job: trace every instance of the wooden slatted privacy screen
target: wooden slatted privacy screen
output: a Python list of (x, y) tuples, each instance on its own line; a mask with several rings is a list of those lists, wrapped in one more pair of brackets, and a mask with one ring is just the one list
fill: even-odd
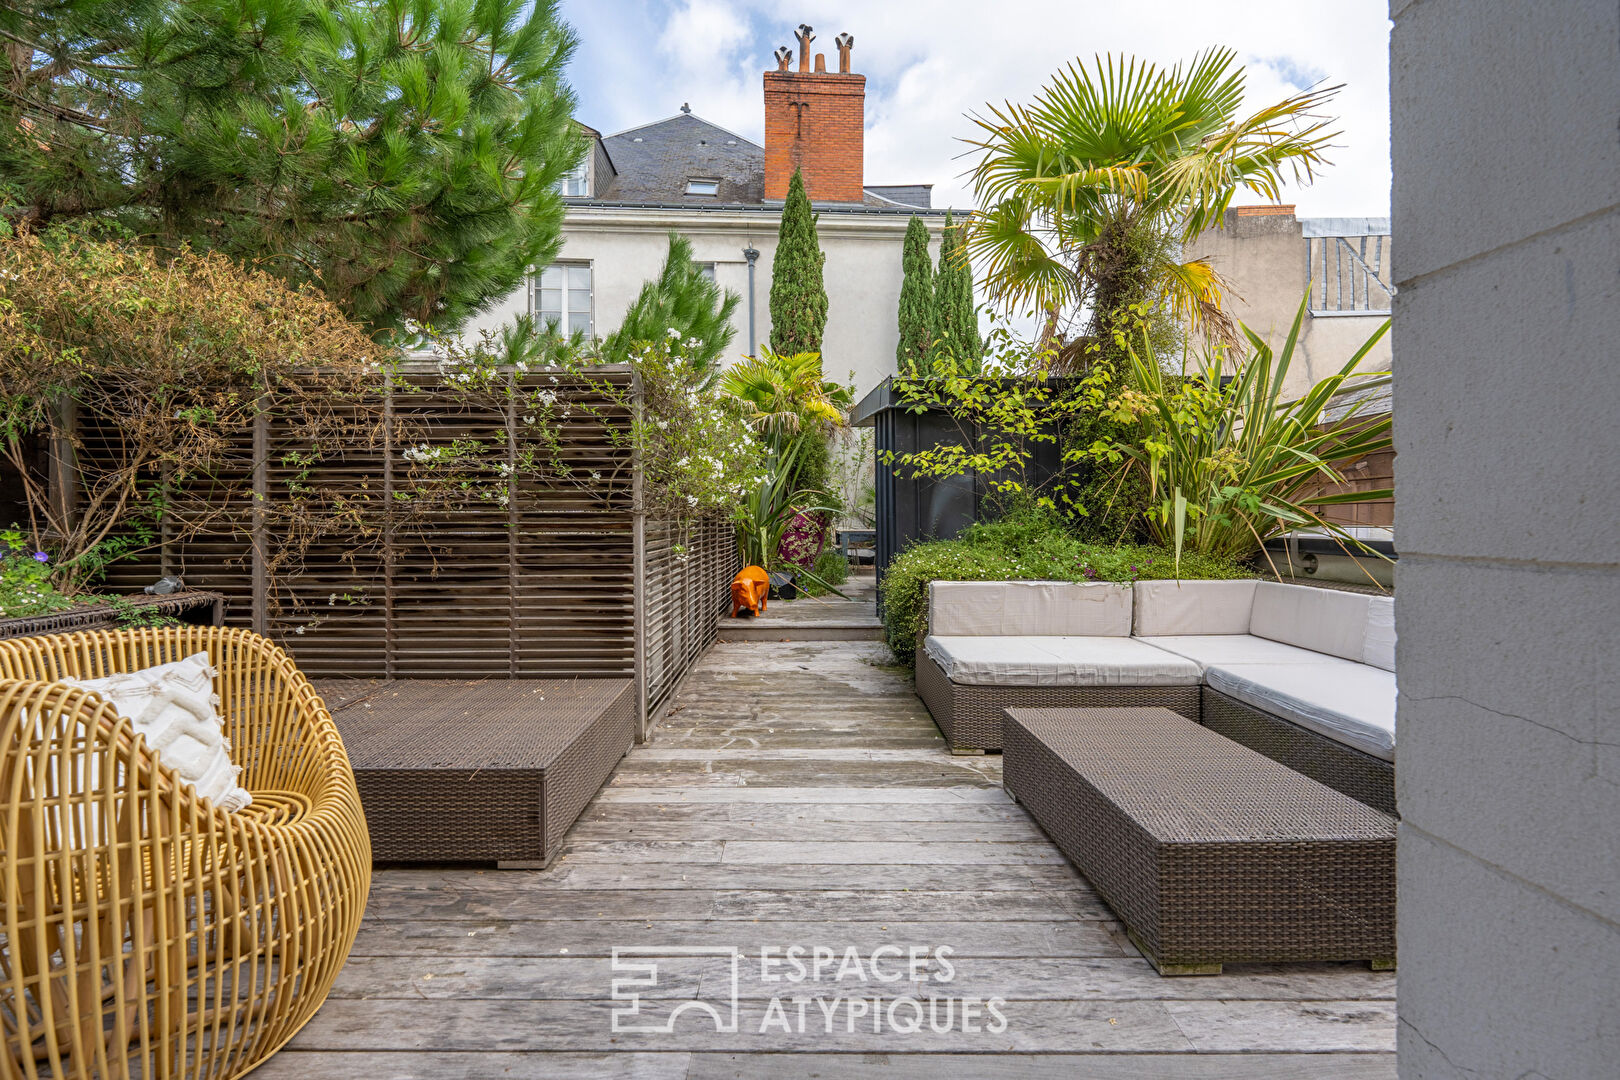
[[(156, 548), (108, 567), (108, 586), (134, 592), (163, 573), (181, 574), (190, 586), (222, 592), (229, 600), (227, 623), (259, 630), (285, 646), (311, 678), (491, 678), (638, 677), (647, 718), (665, 704), (675, 684), (714, 637), (736, 558), (731, 526), (722, 522), (638, 521), (629, 369), (611, 368), (552, 384), (550, 375), (525, 375), (519, 385), (558, 393), (550, 420), (557, 437), (547, 459), (570, 470), (512, 468), (509, 478), (471, 485), (464, 497), (430, 510), (405, 510), (407, 456), (474, 440), (518, 466), (513, 440), (498, 437), (525, 420), (511, 404), (468, 405), (469, 396), (448, 393), (438, 375), (408, 375), (411, 385), (379, 388), (385, 411), (374, 438), (318, 450), (301, 439), (291, 418), (267, 412), (210, 481), (170, 493), (170, 524)], [(302, 484), (335, 494), (352, 513), (323, 515), (320, 534), (297, 556), (296, 571), (271, 565), (277, 546), (267, 534)], [(80, 428), (84, 454), (114, 453), (118, 432)], [(196, 534), (174, 523), (206, 511), (208, 528)]]
[(734, 526), (727, 519), (679, 520), (648, 518), (644, 525), (643, 565), (638, 596), (639, 653), (643, 658), (647, 717), (660, 716), (682, 677), (716, 638), (719, 617), (729, 608), (730, 582), (741, 567)]

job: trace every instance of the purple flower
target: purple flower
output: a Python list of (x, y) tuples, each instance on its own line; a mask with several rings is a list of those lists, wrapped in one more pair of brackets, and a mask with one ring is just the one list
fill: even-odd
[(34, 560), (41, 563), (46, 563), (50, 560), (48, 554), (42, 551), (36, 551), (33, 555)]

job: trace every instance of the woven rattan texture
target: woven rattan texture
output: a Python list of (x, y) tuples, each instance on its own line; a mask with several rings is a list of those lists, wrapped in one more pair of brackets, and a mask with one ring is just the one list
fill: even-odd
[(467, 862), (550, 861), (563, 836), (633, 742), (636, 714), (634, 683), (625, 679), (323, 682), (319, 688), (336, 703), (336, 718), (352, 756), (376, 860), (402, 862)]
[(1395, 815), (1394, 768), (1391, 764), (1288, 721), (1259, 710), (1205, 686), (1202, 696), (1202, 724), (1295, 770), (1387, 814)]
[(916, 662), (917, 690), (952, 749), (1002, 750), (1002, 716), (1006, 708), (1115, 707), (1165, 707), (1191, 720), (1199, 720), (1199, 686), (978, 686), (953, 683), (932, 659), (919, 649)]
[[(56, 635), (0, 641), (0, 783), (8, 795), (0, 830), (5, 859), (0, 881), (0, 998), (5, 1076), (124, 1077), (241, 1077), (281, 1047), (320, 1008), (358, 931), (370, 882), (370, 852), (356, 789), (340, 737), (319, 697), (281, 649), (246, 630), (189, 626)], [(200, 651), (211, 655), (228, 738), (256, 804), (230, 816), (215, 810), (156, 761), (129, 723), (92, 693), (50, 681), (60, 676), (91, 678), (177, 660)]]
[(1005, 784), (1162, 966), (1305, 960), (1382, 960), (1394, 957), (1394, 820), (1166, 709), (1009, 709), (1005, 726)]
[[(40, 615), (0, 620), (0, 639), (75, 631), (116, 628), (122, 610), (107, 603)], [(225, 599), (219, 593), (188, 591), (180, 593), (158, 596), (137, 595), (126, 598), (125, 610), (148, 616), (179, 618), (183, 621), (216, 624), (223, 622)]]

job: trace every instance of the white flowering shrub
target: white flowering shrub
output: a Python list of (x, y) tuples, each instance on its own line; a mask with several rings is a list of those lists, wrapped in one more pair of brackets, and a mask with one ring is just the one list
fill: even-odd
[(730, 403), (693, 364), (687, 350), (695, 346), (673, 330), (665, 340), (632, 348), (631, 363), (637, 370), (642, 391), (642, 405), (635, 432), (642, 461), (644, 502), (648, 511), (679, 517), (729, 513), (764, 476), (766, 447)]

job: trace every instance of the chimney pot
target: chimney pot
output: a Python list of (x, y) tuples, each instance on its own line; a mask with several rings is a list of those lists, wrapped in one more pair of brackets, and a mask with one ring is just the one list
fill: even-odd
[(801, 23), (795, 35), (799, 43), (799, 71), (807, 74), (810, 70), (810, 44), (815, 38), (810, 25)]
[(778, 66), (777, 70), (783, 72), (787, 72), (793, 55), (792, 50), (786, 46), (781, 46), (774, 53)]
[(834, 39), (839, 55), (839, 73), (848, 74), (851, 70), (851, 52), (854, 41), (852, 34), (845, 32), (840, 34)]
[(854, 41), (849, 33), (837, 36), (843, 74), (837, 79), (827, 77), (826, 53), (811, 54), (812, 28), (806, 23), (796, 31), (800, 63), (797, 71), (789, 70), (790, 51), (785, 48), (776, 50), (777, 67), (763, 74), (765, 126), (765, 199), (783, 200), (795, 169), (802, 172), (807, 193), (813, 202), (860, 204), (863, 200), (864, 116), (865, 77), (849, 72), (848, 52)]

